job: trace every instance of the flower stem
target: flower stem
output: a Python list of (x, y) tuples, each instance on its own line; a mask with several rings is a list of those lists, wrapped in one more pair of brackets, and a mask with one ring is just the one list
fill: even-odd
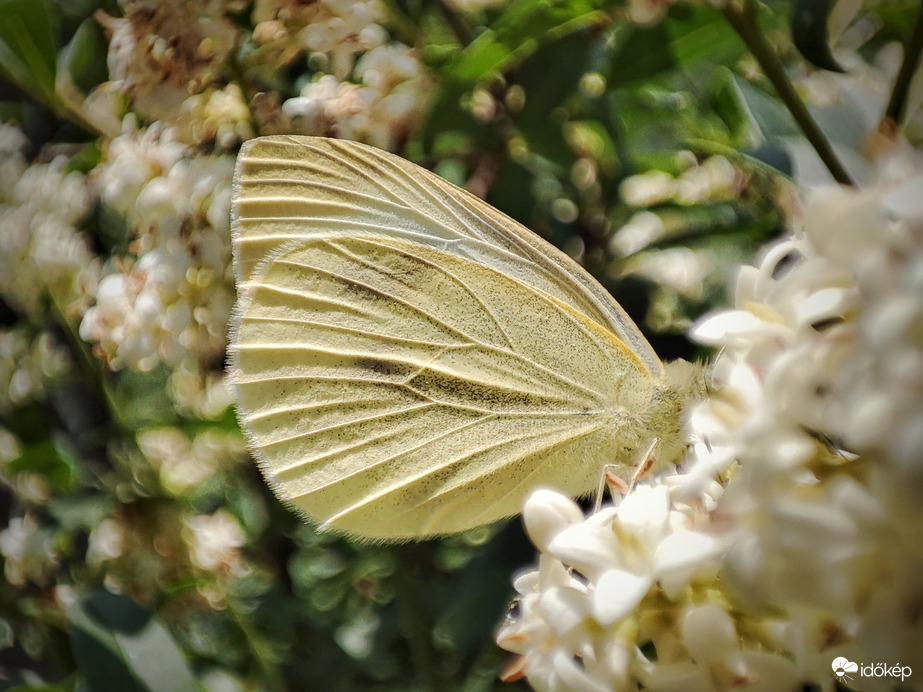
[(730, 1), (722, 11), (729, 24), (741, 38), (757, 62), (802, 131), (836, 181), (845, 185), (854, 185), (853, 181), (835, 154), (832, 147), (803, 102), (796, 92), (782, 64), (763, 34), (756, 20), (756, 7), (755, 0), (745, 0), (742, 8)]
[(439, 11), (461, 45), (461, 46), (466, 47), (473, 41), (474, 37), (472, 30), (460, 15), (444, 0), (437, 0), (436, 4)]
[(420, 31), (417, 25), (402, 9), (396, 0), (382, 0), (384, 5), (387, 17), (385, 21), (386, 26), (396, 38), (408, 45), (413, 46), (416, 42), (416, 37), (420, 36)]
[(920, 56), (923, 51), (923, 7), (921, 7), (910, 37), (904, 48), (904, 57), (893, 87), (883, 119), (883, 123), (890, 123), (899, 124), (904, 118), (908, 92), (913, 77), (919, 62)]
[(94, 356), (87, 344), (79, 335), (78, 331), (69, 318), (66, 311), (52, 291), (49, 291), (51, 313), (63, 332), (73, 352), (77, 354), (80, 366), (96, 387), (105, 404), (110, 419), (122, 434), (129, 438), (134, 434), (131, 427), (127, 424), (121, 415), (117, 397), (111, 385), (108, 372), (104, 365)]
[(440, 687), (434, 664), (435, 657), (430, 637), (431, 626), (420, 602), (422, 590), (414, 570), (414, 565), (417, 552), (414, 546), (398, 546), (394, 549), (396, 567), (395, 576), (396, 594), (401, 626), (408, 644), (419, 688), (427, 692), (436, 692)]

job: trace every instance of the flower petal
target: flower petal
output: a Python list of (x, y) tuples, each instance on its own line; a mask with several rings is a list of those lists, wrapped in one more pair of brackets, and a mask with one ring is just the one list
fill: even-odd
[(639, 575), (619, 569), (613, 569), (604, 573), (596, 583), (591, 602), (591, 611), (595, 619), (600, 623), (607, 626), (612, 624), (630, 614), (637, 606), (648, 592), (653, 582), (651, 575)]
[(557, 491), (545, 488), (538, 488), (529, 494), (524, 503), (523, 518), (527, 533), (531, 541), (542, 551), (546, 551), (553, 538), (569, 526), (582, 523), (584, 519), (582, 511), (573, 501)]
[(570, 565), (591, 579), (595, 576), (611, 568), (620, 566), (622, 563), (619, 557), (619, 546), (614, 533), (609, 527), (580, 524), (565, 529), (553, 539), (548, 547), (548, 551), (567, 565)]
[(729, 615), (720, 606), (713, 604), (706, 604), (688, 608), (682, 619), (681, 627), (684, 643), (691, 656), (698, 664), (710, 667), (738, 652), (738, 641), (735, 627)]
[(654, 555), (654, 572), (659, 578), (661, 586), (671, 599), (675, 599), (694, 577), (703, 573), (715, 573), (720, 565), (717, 559), (722, 553), (721, 543), (714, 537), (694, 531), (681, 531), (667, 537), (658, 545)]

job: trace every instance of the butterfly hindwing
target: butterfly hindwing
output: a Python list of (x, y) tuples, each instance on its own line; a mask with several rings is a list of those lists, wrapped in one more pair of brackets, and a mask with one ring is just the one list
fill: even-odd
[(463, 255), (382, 233), (324, 232), (284, 244), (251, 271), (243, 291), (231, 349), (242, 418), (265, 470), (285, 497), (316, 519), (353, 533), (382, 538), (408, 538), (463, 530), (519, 512), (524, 492), (541, 480), (578, 496), (595, 488), (602, 460), (614, 458), (626, 411), (636, 410), (650, 394), (652, 383), (645, 367), (616, 336), (573, 307), (540, 289)]

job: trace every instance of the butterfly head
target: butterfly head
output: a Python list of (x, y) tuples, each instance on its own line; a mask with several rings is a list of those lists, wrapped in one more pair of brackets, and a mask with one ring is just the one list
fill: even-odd
[(677, 462), (686, 442), (683, 433), (687, 413), (691, 405), (699, 401), (705, 396), (706, 388), (704, 369), (700, 363), (692, 363), (682, 360), (665, 363), (665, 376), (662, 385), (656, 388), (647, 417), (648, 429), (660, 440), (657, 457), (665, 461)]

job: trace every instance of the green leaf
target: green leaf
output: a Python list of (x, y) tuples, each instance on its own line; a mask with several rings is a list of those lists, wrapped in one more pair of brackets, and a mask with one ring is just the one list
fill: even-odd
[[(758, 89), (739, 77), (730, 75), (730, 84), (748, 121), (749, 154), (771, 165), (779, 159), (777, 155), (779, 148), (786, 152), (788, 161), (780, 170), (783, 174), (794, 175), (796, 181), (803, 184), (827, 182), (831, 179), (820, 159), (782, 103), (775, 97)], [(872, 125), (864, 120), (865, 115), (856, 104), (846, 103), (809, 109), (818, 125), (853, 178), (861, 182), (867, 179), (871, 172), (867, 161), (861, 151), (866, 133)], [(769, 159), (760, 152), (772, 154)]]
[(530, 151), (553, 161), (560, 166), (569, 167), (573, 159), (573, 152), (566, 144), (560, 124), (549, 119), (549, 115), (564, 104), (570, 94), (575, 92), (582, 76), (586, 73), (590, 52), (594, 44), (590, 31), (583, 30), (547, 44), (526, 60), (519, 69), (517, 82), (524, 90), (526, 97), (524, 106), (516, 118), (516, 125), (528, 141)]
[(130, 370), (120, 371), (115, 379), (116, 383), (114, 395), (120, 412), (120, 416), (125, 425), (134, 430), (169, 423), (175, 423), (176, 413), (168, 394), (168, 382), (170, 373), (165, 366), (161, 365), (148, 372), (138, 372)]
[(680, 66), (687, 68), (703, 64), (718, 65), (726, 65), (733, 64), (745, 54), (744, 45), (722, 16), (711, 7), (677, 3), (671, 7), (667, 19), (662, 23), (670, 38), (669, 42), (674, 58)]
[(98, 143), (94, 141), (85, 145), (75, 154), (71, 158), (68, 162), (66, 168), (68, 172), (73, 171), (77, 171), (85, 174), (90, 172), (102, 161), (103, 153)]
[(103, 589), (82, 591), (75, 602), (67, 611), (68, 627), (72, 649), (81, 673), (86, 681), (88, 692), (102, 692), (112, 690), (123, 692), (192, 692), (201, 690), (172, 638), (150, 613), (125, 596), (117, 595)]
[(48, 511), (55, 518), (62, 529), (68, 532), (73, 532), (79, 530), (91, 530), (100, 524), (105, 519), (112, 516), (114, 509), (114, 503), (112, 499), (105, 495), (93, 493), (86, 493), (82, 495), (55, 497), (48, 502)]
[(595, 22), (604, 16), (595, 3), (588, 0), (578, 0), (549, 2), (549, 0), (519, 0), (510, 5), (493, 26), (476, 37), (445, 70), (444, 76), (453, 82), (471, 86), (491, 75), (500, 73), (519, 63), (537, 50), (540, 45), (582, 29)]
[(72, 488), (76, 480), (77, 474), (77, 462), (63, 441), (49, 439), (24, 446), (20, 455), (16, 458), (9, 461), (5, 466), (6, 472), (10, 474), (29, 472), (41, 475), (57, 490), (67, 490)]
[(833, 0), (795, 0), (792, 7), (790, 27), (794, 45), (806, 60), (815, 66), (826, 70), (843, 73), (843, 69), (836, 61), (832, 54), (828, 37), (828, 20), (833, 4)]
[(88, 18), (80, 24), (70, 42), (61, 52), (59, 62), (59, 74), (68, 74), (74, 85), (85, 94), (101, 83), (108, 79), (108, 71), (106, 62), (108, 47), (108, 42), (100, 25), (94, 18)]
[(473, 84), (491, 74), (501, 72), (507, 60), (512, 55), (512, 49), (501, 41), (493, 31), (487, 30), (480, 35), (467, 47), (449, 70), (448, 76), (453, 80), (467, 84)]
[(615, 48), (610, 57), (610, 65), (606, 76), (608, 84), (612, 87), (621, 87), (642, 80), (649, 80), (662, 73), (675, 68), (677, 64), (674, 56), (666, 26), (662, 23), (651, 27), (642, 27), (631, 24), (620, 27), (615, 33)]
[(95, 224), (96, 236), (106, 251), (113, 255), (129, 253), (132, 237), (130, 225), (124, 215), (107, 204), (101, 203), (95, 207), (93, 218)]
[(713, 96), (713, 106), (716, 113), (726, 126), (732, 140), (736, 142), (741, 141), (749, 135), (750, 118), (741, 99), (731, 71), (724, 67), (722, 70), (717, 72), (715, 81), (718, 85)]
[(517, 0), (509, 5), (495, 23), (495, 27), (508, 43), (528, 41), (532, 39), (540, 40), (543, 35), (554, 34), (559, 36), (573, 31), (602, 16), (601, 3), (590, 0)]
[(760, 144), (775, 138), (785, 136), (796, 136), (801, 134), (791, 115), (778, 99), (760, 90), (741, 78), (729, 73), (731, 87), (736, 94), (749, 125), (749, 135), (753, 144)]
[(50, 20), (50, 14), (41, 0), (0, 0), (0, 58), (0, 75), (49, 106), (55, 106), (56, 43)]

